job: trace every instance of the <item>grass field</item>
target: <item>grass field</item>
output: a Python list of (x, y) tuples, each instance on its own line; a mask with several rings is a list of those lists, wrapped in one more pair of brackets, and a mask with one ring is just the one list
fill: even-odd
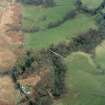
[(83, 4), (87, 6), (91, 9), (97, 8), (103, 1), (104, 0), (80, 0), (84, 3)]
[(43, 31), (42, 31), (35, 33), (27, 33), (26, 36), (25, 43), (26, 41), (25, 46), (29, 48), (34, 48), (38, 49), (41, 48), (45, 48), (49, 46), (49, 45), (53, 43), (53, 44), (57, 44), (62, 41), (70, 40), (72, 37), (76, 37), (78, 35), (82, 32), (86, 32), (87, 31), (91, 28), (95, 28), (94, 29), (96, 28), (95, 21), (94, 22), (93, 18), (85, 16), (86, 15), (81, 14), (79, 15), (75, 18), (76, 19), (70, 20), (66, 22), (60, 26), (55, 28)]
[[(75, 18), (67, 21), (61, 25), (57, 27), (50, 29), (46, 29), (47, 25), (51, 22), (55, 22), (62, 19), (66, 13), (67, 14), (70, 11), (74, 9), (75, 8), (74, 3), (75, 3), (74, 0), (64, 0), (66, 1), (59, 0), (55, 0), (56, 2), (56, 6), (51, 8), (45, 8), (41, 6), (35, 6), (27, 5), (23, 5), (23, 28), (25, 29), (29, 29), (38, 27), (42, 30), (38, 32), (33, 32), (25, 33), (25, 47), (28, 48), (36, 48), (34, 49), (46, 48), (50, 45), (53, 44), (57, 44), (62, 41), (68, 41), (68, 39), (70, 40), (71, 38), (76, 36), (83, 32), (85, 32), (89, 30), (91, 28), (95, 29), (97, 27), (95, 23), (95, 21), (93, 17), (82, 14), (78, 14)], [(46, 17), (46, 18), (44, 21), (43, 18)]]
[(98, 47), (97, 45), (96, 52), (96, 63), (100, 65), (103, 70), (105, 70), (105, 41), (103, 41)]
[[(74, 1), (72, 0), (63, 0), (65, 1), (60, 0), (56, 0), (56, 6), (55, 6), (51, 8), (45, 8), (41, 6), (35, 6), (27, 5), (23, 5), (23, 17), (26, 19), (23, 19), (23, 28), (27, 28), (25, 29), (35, 27), (40, 27), (41, 29), (45, 29), (49, 22), (54, 22), (62, 19), (64, 15), (70, 11), (71, 10), (75, 8), (74, 5)], [(43, 18), (46, 17), (46, 18), (44, 21)]]
[(90, 55), (80, 52), (76, 52), (78, 53), (74, 53), (66, 58), (66, 62), (68, 66), (68, 69), (66, 77), (66, 85), (68, 89), (67, 96), (64, 96), (66, 97), (62, 98), (63, 99), (57, 102), (60, 102), (55, 105), (104, 105), (105, 103), (104, 96), (105, 98), (105, 90), (104, 86), (105, 80), (105, 75), (100, 75), (96, 74), (96, 67), (90, 56)]

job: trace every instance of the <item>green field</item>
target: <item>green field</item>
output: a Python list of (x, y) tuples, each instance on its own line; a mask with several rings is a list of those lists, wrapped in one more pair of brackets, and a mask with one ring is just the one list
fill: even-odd
[(104, 105), (105, 103), (104, 96), (105, 98), (105, 90), (104, 86), (105, 80), (105, 76), (103, 75), (98, 75), (97, 73), (96, 66), (92, 60), (90, 55), (87, 54), (82, 52), (77, 52), (72, 54), (66, 58), (66, 62), (68, 66), (68, 70), (66, 76), (66, 85), (68, 89), (67, 95), (63, 98), (61, 99), (63, 100), (59, 100), (58, 103), (54, 104), (55, 105)]
[[(67, 64), (68, 68), (66, 75), (66, 86), (68, 90), (66, 96), (65, 96), (60, 100), (53, 105), (104, 105), (105, 103), (104, 96), (105, 98), (105, 73), (105, 41), (104, 41), (98, 46), (97, 46), (95, 51), (96, 53), (96, 57), (95, 55), (94, 61), (91, 57), (91, 55), (81, 52), (75, 52), (68, 56), (65, 60), (66, 64)], [(100, 65), (100, 68), (97, 69), (97, 65)]]
[[(63, 0), (65, 1), (60, 0), (56, 0), (56, 6), (55, 6), (51, 8), (45, 8), (41, 6), (37, 6), (23, 5), (23, 18), (24, 16), (23, 23), (23, 28), (27, 28), (25, 29), (35, 27), (40, 27), (41, 29), (45, 29), (49, 22), (54, 22), (62, 19), (64, 15), (70, 11), (71, 10), (75, 8), (73, 2), (74, 4), (73, 0)], [(43, 17), (46, 17), (45, 21), (44, 19), (43, 21)]]
[(73, 19), (72, 21), (70, 20), (66, 22), (60, 26), (59, 27), (47, 30), (38, 32), (36, 33), (27, 33), (26, 35), (26, 39), (25, 39), (26, 41), (25, 46), (29, 48), (45, 48), (52, 44), (53, 42), (53, 44), (57, 44), (62, 41), (66, 41), (71, 39), (72, 37), (76, 37), (78, 35), (83, 32), (85, 32), (89, 30), (91, 28), (95, 29), (96, 28), (95, 21), (94, 22), (93, 18), (89, 17), (86, 16), (81, 14), (82, 15), (78, 15), (77, 18)]
[[(28, 48), (37, 48), (35, 49), (45, 48), (52, 44), (57, 44), (62, 41), (68, 41), (68, 39), (70, 40), (71, 38), (76, 36), (83, 32), (85, 32), (89, 30), (91, 28), (95, 29), (97, 27), (95, 23), (94, 17), (89, 16), (82, 14), (77, 14), (77, 16), (73, 19), (69, 20), (65, 22), (59, 26), (51, 29), (46, 29), (47, 25), (51, 22), (55, 22), (62, 19), (66, 13), (67, 14), (70, 11), (74, 9), (75, 8), (74, 3), (74, 1), (72, 0), (68, 1), (70, 0), (60, 1), (62, 0), (56, 0), (56, 6), (51, 8), (45, 8), (41, 6), (37, 6), (23, 5), (23, 18), (24, 16), (23, 23), (23, 28), (26, 29), (30, 29), (34, 27), (40, 27), (41, 30), (38, 32), (30, 32), (25, 33), (25, 47)], [(46, 20), (41, 19), (44, 17), (48, 17), (47, 18)]]
[(91, 9), (97, 8), (100, 4), (100, 2), (101, 4), (103, 0), (80, 0), (84, 3), (83, 4), (87, 6)]
[(96, 63), (100, 65), (103, 70), (105, 70), (105, 41), (103, 41), (98, 47), (97, 45), (96, 52)]

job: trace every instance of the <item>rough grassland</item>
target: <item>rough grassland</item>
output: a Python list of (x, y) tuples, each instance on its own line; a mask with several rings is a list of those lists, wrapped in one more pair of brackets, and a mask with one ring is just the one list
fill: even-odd
[[(85, 15), (81, 14), (79, 14), (73, 19), (67, 21), (61, 25), (57, 27), (50, 29), (46, 29), (47, 26), (49, 22), (54, 22), (60, 20), (64, 17), (64, 15), (68, 13), (68, 11), (73, 10), (75, 8), (74, 5), (74, 1), (72, 0), (68, 1), (68, 0), (63, 1), (59, 0), (56, 0), (56, 6), (51, 8), (46, 8), (39, 6), (30, 6), (24, 5), (23, 8), (23, 17), (24, 15), (23, 24), (23, 28), (28, 29), (35, 27), (40, 27), (42, 30), (38, 32), (35, 32), (25, 33), (25, 47), (28, 48), (35, 48), (37, 49), (49, 47), (48, 46), (53, 43), (56, 44), (57, 44), (62, 41), (67, 41), (69, 39), (78, 35), (82, 32), (86, 32), (87, 31), (91, 28), (96, 28), (96, 25), (94, 20), (95, 19), (90, 16)], [(48, 18), (44, 20), (43, 19), (44, 17)], [(46, 30), (43, 30), (44, 29)]]
[(105, 77), (104, 75), (98, 75), (96, 72), (96, 67), (90, 56), (90, 55), (80, 52), (76, 52), (78, 53), (74, 53), (66, 58), (66, 62), (68, 66), (68, 69), (66, 77), (66, 85), (68, 89), (68, 90), (67, 94), (68, 93), (65, 97), (60, 100), (60, 102), (55, 105), (104, 105), (105, 103), (104, 96), (105, 98), (105, 91), (104, 87)]
[[(63, 0), (65, 1), (60, 0), (56, 0), (56, 6), (55, 6), (52, 8), (45, 8), (41, 6), (35, 6), (27, 5), (23, 5), (23, 18), (24, 16), (23, 23), (23, 28), (27, 28), (25, 29), (35, 27), (37, 26), (43, 29), (46, 28), (46, 27), (49, 22), (53, 22), (59, 20), (61, 20), (63, 16), (71, 10), (75, 8), (73, 2), (74, 4), (73, 0)], [(46, 18), (44, 21), (43, 18), (46, 17)]]
[(101, 66), (101, 70), (102, 68), (105, 72), (105, 41), (103, 41), (98, 47), (97, 45), (96, 52), (96, 63)]
[[(51, 29), (46, 29), (47, 25), (51, 22), (54, 22), (62, 19), (67, 12), (74, 9), (74, 0), (55, 0), (57, 5), (55, 7), (51, 8), (46, 8), (39, 6), (38, 7), (34, 6), (23, 5), (23, 17), (24, 15), (23, 24), (23, 28), (28, 29), (38, 27), (42, 30), (38, 32), (35, 32), (25, 33), (25, 47), (28, 48), (33, 48), (37, 49), (46, 48), (53, 43), (53, 44), (57, 44), (60, 42), (65, 41), (72, 40), (73, 37), (75, 37), (81, 33), (84, 32), (88, 31), (90, 28), (95, 29), (97, 28), (94, 17), (89, 16), (85, 14), (78, 14), (74, 19), (66, 21), (66, 22), (59, 26)], [(92, 59), (90, 55), (82, 52), (77, 52), (73, 53), (66, 58), (65, 59), (68, 69), (66, 75), (66, 85), (68, 90), (66, 96), (54, 103), (54, 105), (105, 105), (105, 74), (99, 73), (100, 69), (105, 70), (105, 49), (104, 47), (105, 43), (104, 41), (101, 45), (97, 46), (96, 51), (96, 56), (94, 60)], [(96, 8), (103, 1), (101, 0), (82, 0), (82, 2), (90, 8)], [(102, 68), (97, 69), (97, 65), (98, 65)]]
[(95, 29), (96, 28), (95, 21), (94, 22), (93, 18), (89, 17), (86, 16), (81, 14), (82, 15), (78, 15), (75, 19), (71, 20), (68, 21), (61, 25), (61, 26), (51, 29), (48, 30), (48, 29), (44, 31), (42, 31), (35, 33), (27, 33), (26, 36), (25, 43), (26, 41), (25, 46), (25, 47), (32, 48), (37, 48), (37, 49), (41, 48), (45, 48), (49, 46), (49, 45), (53, 43), (53, 44), (57, 44), (62, 41), (70, 40), (72, 37), (76, 37), (77, 34), (78, 36), (81, 32), (85, 32), (87, 31), (91, 28)]
[(97, 8), (103, 0), (80, 0), (84, 3), (83, 4), (87, 6), (91, 9)]

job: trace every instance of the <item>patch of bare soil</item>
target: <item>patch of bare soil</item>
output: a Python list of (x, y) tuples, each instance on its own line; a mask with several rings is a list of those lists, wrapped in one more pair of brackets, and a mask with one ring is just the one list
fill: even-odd
[[(12, 4), (8, 4), (8, 5), (5, 9), (4, 8), (0, 14), (0, 72), (5, 72), (11, 70), (11, 69), (14, 65), (17, 59), (23, 50), (22, 45), (23, 47), (24, 38), (23, 33), (19, 30), (21, 30), (21, 22), (22, 18), (21, 13), (21, 8), (19, 4), (13, 3)], [(24, 99), (24, 94), (23, 97), (19, 95), (21, 94), (15, 89), (15, 85), (12, 79), (9, 75), (3, 76), (4, 75), (0, 76), (0, 105), (16, 105), (17, 99), (17, 97), (20, 98), (20, 96), (23, 101)], [(42, 68), (45, 69), (38, 72), (39, 73), (30, 74), (26, 74), (26, 77), (19, 79), (18, 81), (22, 86), (27, 85), (32, 87), (32, 92), (31, 90), (30, 96), (34, 98), (35, 96), (36, 98), (37, 91), (34, 91), (34, 88), (40, 83), (44, 85), (48, 85), (49, 83), (48, 79), (49, 69), (47, 68)], [(26, 99), (25, 101), (27, 101)]]
[(21, 16), (22, 18), (21, 12), (21, 8), (19, 4), (10, 4), (7, 6), (8, 7), (4, 9), (1, 16), (0, 23), (0, 32), (6, 32), (12, 30), (13, 31), (19, 29), (21, 26)]
[(41, 80), (40, 76), (36, 75), (30, 75), (32, 76), (28, 76), (27, 78), (19, 80), (19, 83), (25, 85), (32, 86), (36, 86), (39, 81)]
[(21, 79), (21, 78), (17, 81), (21, 84), (30, 86), (35, 87), (38, 83), (43, 81), (46, 85), (48, 77), (48, 76), (50, 72), (49, 73), (49, 68), (45, 67), (47, 68), (43, 68), (39, 71), (41, 72), (31, 74), (29, 73), (22, 76), (25, 78)]
[[(21, 49), (22, 44), (23, 46), (23, 35), (21, 31), (20, 32), (22, 16), (21, 15), (21, 8), (19, 4), (13, 3), (15, 4), (8, 4), (6, 8), (1, 10), (0, 13), (0, 72), (5, 72), (11, 70), (11, 69), (14, 65), (21, 51), (20, 51)], [(11, 77), (9, 76), (0, 76), (0, 105), (16, 105), (16, 102), (17, 92), (15, 88), (14, 84)], [(9, 0), (0, 0), (0, 4), (4, 4)]]
[(24, 37), (23, 38), (23, 33), (21, 32), (16, 33), (18, 32), (8, 32), (7, 37), (10, 44), (16, 45), (20, 46), (23, 45)]
[(12, 79), (8, 76), (3, 76), (5, 77), (0, 77), (0, 105), (15, 105), (16, 101), (16, 95), (17, 93), (14, 87), (14, 85)]
[(2, 68), (2, 70), (3, 70), (7, 69), (5, 70), (10, 70), (10, 66), (11, 68), (15, 63), (16, 59), (18, 55), (19, 54), (14, 53), (15, 50), (23, 45), (23, 40), (24, 40), (22, 32), (20, 31), (21, 27), (22, 14), (21, 13), (21, 7), (20, 5), (15, 3), (10, 3), (12, 4), (8, 4), (6, 8), (2, 10), (2, 12), (0, 14), (0, 49), (1, 47), (0, 52), (0, 72)]
[(1, 67), (0, 72), (8, 71), (8, 68), (12, 68), (12, 67), (16, 61), (16, 56), (13, 52), (8, 49), (0, 49), (0, 69)]
[[(46, 86), (44, 87), (49, 86), (50, 82), (49, 81), (49, 76), (47, 75), (50, 75), (49, 68), (43, 68), (39, 71), (41, 72), (30, 74), (31, 73), (25, 74), (23, 80), (21, 77), (18, 81), (18, 83), (20, 83), (23, 87), (27, 87), (27, 86), (31, 87), (31, 91), (30, 89), (28, 93), (27, 91), (28, 96), (32, 99), (30, 100), (33, 100), (34, 103), (36, 96), (37, 98), (38, 93), (37, 92), (37, 88), (40, 88), (38, 86), (39, 84), (44, 86)], [(26, 102), (29, 100), (25, 100), (24, 97), (21, 97), (20, 104), (22, 101), (25, 105), (25, 101)], [(24, 99), (24, 103), (23, 101)]]
[(0, 0), (0, 7), (2, 8), (6, 6), (10, 1), (11, 3), (11, 0)]

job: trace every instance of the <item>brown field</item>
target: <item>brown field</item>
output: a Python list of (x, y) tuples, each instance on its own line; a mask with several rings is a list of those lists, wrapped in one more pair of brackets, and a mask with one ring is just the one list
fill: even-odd
[(17, 48), (21, 47), (23, 43), (23, 39), (24, 40), (22, 32), (20, 31), (21, 25), (21, 21), (22, 17), (21, 12), (21, 8), (19, 4), (8, 4), (7, 7), (2, 10), (0, 14), (0, 68), (4, 70), (10, 70), (10, 69), (15, 63), (17, 56), (14, 52), (16, 49), (17, 51)]
[[(11, 69), (14, 65), (17, 59), (17, 58), (19, 55), (21, 49), (20, 48), (23, 44), (23, 40), (24, 40), (22, 32), (20, 31), (21, 25), (21, 17), (22, 19), (21, 13), (21, 9), (19, 4), (8, 4), (9, 0), (0, 0), (0, 3), (3, 8), (4, 9), (0, 9), (0, 72), (3, 72), (11, 70)], [(14, 86), (14, 84), (11, 77), (9, 76), (0, 76), (0, 105), (16, 105), (16, 96), (17, 92)], [(5, 7), (6, 5), (6, 9)]]
[(14, 85), (11, 78), (8, 76), (3, 76), (5, 77), (0, 77), (0, 105), (15, 105), (16, 101), (15, 103), (16, 99), (16, 91), (14, 87)]

